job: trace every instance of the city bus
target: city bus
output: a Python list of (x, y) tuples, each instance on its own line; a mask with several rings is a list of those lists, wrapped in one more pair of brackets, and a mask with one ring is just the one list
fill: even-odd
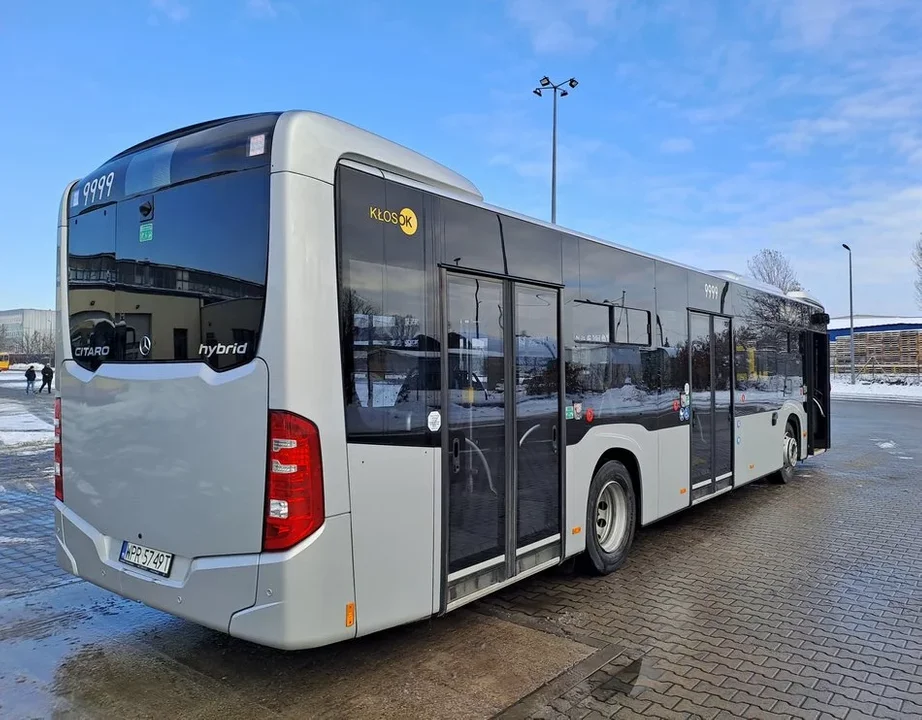
[(9, 353), (5, 352), (0, 352), (0, 371), (6, 371), (10, 369), (11, 362)]
[(235, 116), (180, 129), (131, 146), (65, 189), (59, 213), (55, 431), (55, 525), (57, 562), (67, 571), (114, 593), (239, 638), (280, 649), (314, 648), (445, 613), (565, 561), (595, 575), (613, 573), (626, 561), (637, 529), (761, 479), (791, 481), (797, 464), (830, 448), (827, 315), (820, 301), (726, 272), (695, 269), (487, 204), (473, 182), (421, 154), (347, 123), (309, 111)]

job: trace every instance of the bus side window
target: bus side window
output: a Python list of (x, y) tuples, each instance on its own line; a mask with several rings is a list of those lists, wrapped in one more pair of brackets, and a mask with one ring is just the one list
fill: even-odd
[[(341, 288), (340, 322), (347, 437), (352, 442), (386, 442), (389, 435), (416, 433), (424, 445), (429, 407), (439, 401), (429, 384), (435, 375), (425, 368), (435, 355), (436, 370), (439, 363), (437, 345), (428, 337), (425, 262), (425, 216), (421, 192), (385, 182), (382, 178), (341, 166), (337, 170), (337, 248)], [(401, 208), (414, 210), (413, 227), (399, 224)]]

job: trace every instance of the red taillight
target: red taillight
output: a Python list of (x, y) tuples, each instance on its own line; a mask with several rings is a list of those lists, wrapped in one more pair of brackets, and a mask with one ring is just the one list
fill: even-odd
[(63, 501), (62, 448), (61, 411), (61, 398), (57, 397), (54, 404), (54, 472), (55, 496), (57, 500)]
[(315, 424), (304, 418), (289, 412), (272, 410), (269, 414), (269, 436), (266, 503), (263, 548), (268, 551), (286, 550), (306, 538), (320, 528), (324, 519), (323, 481), (319, 432)]

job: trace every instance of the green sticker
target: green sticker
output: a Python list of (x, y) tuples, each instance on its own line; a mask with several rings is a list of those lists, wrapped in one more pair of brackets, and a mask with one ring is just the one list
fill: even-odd
[(570, 405), (565, 407), (565, 416), (567, 420), (573, 420), (574, 418), (574, 410), (573, 406)]
[(140, 225), (139, 234), (139, 242), (143, 243), (146, 242), (152, 241), (153, 237), (153, 222), (145, 222)]

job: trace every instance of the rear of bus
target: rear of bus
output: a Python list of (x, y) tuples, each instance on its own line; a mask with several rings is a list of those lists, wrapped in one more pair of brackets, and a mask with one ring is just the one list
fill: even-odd
[(287, 179), (272, 172), (271, 160), (279, 114), (262, 114), (206, 123), (153, 139), (120, 154), (70, 187), (63, 201), (59, 225), (59, 317), (55, 467), (57, 559), (64, 569), (118, 594), (215, 629), (264, 644), (284, 648), (320, 645), (355, 635), (347, 613), (353, 593), (349, 519), (326, 519), (320, 431), (307, 410), (270, 404), (291, 373), (310, 371), (277, 361), (285, 352), (265, 353), (265, 347), (283, 344), (288, 300), (282, 278), (270, 275), (285, 264), (288, 227), (270, 220), (291, 195)]

